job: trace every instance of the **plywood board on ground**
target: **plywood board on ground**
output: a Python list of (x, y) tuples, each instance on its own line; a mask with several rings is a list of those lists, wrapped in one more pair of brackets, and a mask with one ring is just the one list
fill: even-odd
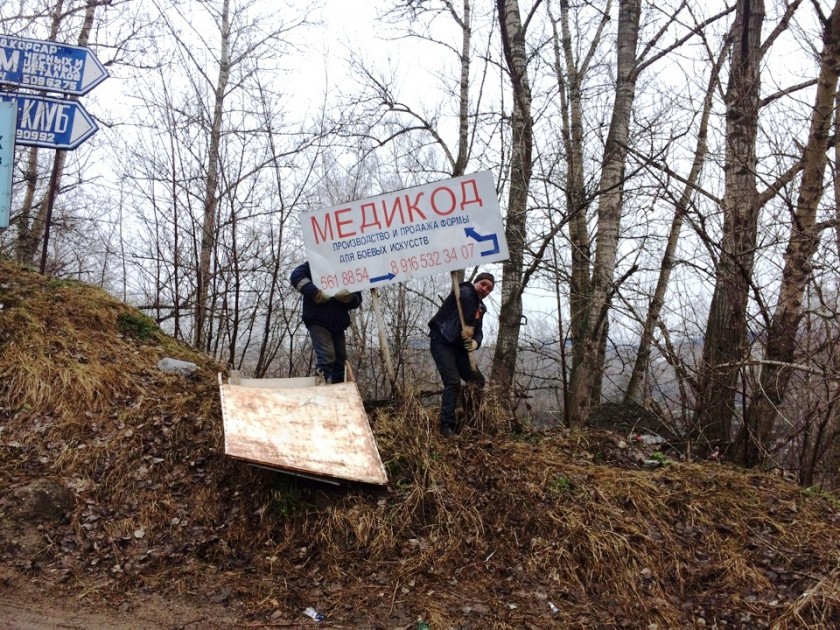
[(276, 383), (267, 383), (270, 387), (261, 387), (250, 378), (247, 385), (220, 384), (225, 440), (225, 455), (298, 474), (329, 479), (341, 479), (382, 485), (387, 483), (387, 477), (356, 384), (352, 382), (329, 385), (307, 384), (295, 387), (278, 387)]

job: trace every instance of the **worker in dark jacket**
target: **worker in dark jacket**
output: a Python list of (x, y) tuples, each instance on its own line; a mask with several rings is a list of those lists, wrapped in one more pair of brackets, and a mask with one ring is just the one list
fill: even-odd
[(483, 339), (482, 321), (487, 309), (482, 301), (492, 292), (495, 284), (494, 276), (485, 272), (477, 275), (473, 282), (463, 282), (459, 284), (461, 310), (459, 314), (454, 290), (450, 293), (429, 323), (430, 350), (443, 383), (439, 421), (441, 436), (450, 437), (457, 432), (456, 407), (462, 380), (476, 382), (483, 386), (483, 376), (478, 372), (473, 372), (469, 354), (479, 348)]
[(331, 297), (322, 291), (312, 280), (309, 262), (304, 262), (293, 271), (290, 277), (291, 285), (303, 295), (302, 319), (310, 335), (316, 359), (316, 371), (324, 377), (327, 383), (343, 383), (347, 355), (346, 350), (345, 330), (350, 326), (350, 311), (359, 307), (362, 302), (361, 293), (341, 290)]

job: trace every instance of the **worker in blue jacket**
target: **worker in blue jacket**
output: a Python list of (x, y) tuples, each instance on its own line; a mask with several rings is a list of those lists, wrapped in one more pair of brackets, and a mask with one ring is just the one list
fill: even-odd
[(302, 319), (309, 332), (316, 359), (316, 371), (322, 375), (327, 383), (344, 383), (345, 364), (347, 359), (345, 331), (351, 324), (349, 312), (359, 307), (362, 302), (361, 292), (350, 292), (345, 289), (340, 290), (332, 297), (323, 292), (312, 280), (309, 262), (307, 261), (295, 268), (290, 277), (291, 285), (303, 295)]
[(478, 273), (473, 282), (463, 282), (458, 285), (461, 308), (459, 313), (454, 290), (450, 293), (429, 323), (430, 350), (443, 384), (439, 421), (439, 429), (442, 437), (451, 437), (457, 432), (456, 409), (462, 380), (484, 386), (483, 377), (479, 371), (473, 372), (469, 355), (481, 345), (483, 338), (483, 318), (487, 310), (482, 300), (492, 292), (496, 281), (491, 273)]

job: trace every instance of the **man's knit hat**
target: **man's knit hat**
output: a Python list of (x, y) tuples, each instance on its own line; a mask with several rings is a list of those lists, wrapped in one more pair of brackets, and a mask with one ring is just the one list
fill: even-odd
[(491, 274), (486, 272), (482, 272), (477, 275), (472, 283), (476, 283), (482, 280), (490, 280), (495, 286), (495, 277)]

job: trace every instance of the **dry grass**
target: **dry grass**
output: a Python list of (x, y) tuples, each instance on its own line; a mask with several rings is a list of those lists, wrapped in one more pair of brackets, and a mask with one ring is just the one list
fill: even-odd
[[(727, 627), (732, 628), (831, 628), (840, 616), (840, 519), (832, 502), (778, 479), (717, 464), (670, 463), (655, 470), (640, 465), (641, 455), (605, 431), (521, 433), (490, 390), (484, 393), (459, 437), (443, 442), (436, 433), (437, 413), (409, 395), (398, 408), (379, 411), (370, 418), (390, 481), (387, 488), (324, 486), (225, 458), (214, 362), (146, 327), (139, 314), (94, 288), (50, 281), (2, 263), (0, 329), (0, 487), (13, 487), (35, 479), (53, 479), (72, 489), (77, 505), (69, 521), (42, 527), (36, 534), (46, 542), (34, 560), (0, 531), (0, 555), (6, 563), (92, 599), (138, 590), (183, 594), (237, 605), (245, 623), (268, 626), (275, 613), (294, 619), (305, 606), (315, 606), (333, 622), (359, 627), (410, 628), (420, 616), (436, 628), (651, 628)], [(158, 372), (156, 364), (164, 355), (194, 361), (202, 367), (195, 380)]]
[(797, 628), (828, 628), (837, 626), (837, 621), (840, 617), (840, 558), (836, 557), (829, 559), (829, 566), (833, 567), (829, 575), (824, 577), (801, 595), (798, 599), (791, 603), (773, 625), (773, 630), (785, 630)]

